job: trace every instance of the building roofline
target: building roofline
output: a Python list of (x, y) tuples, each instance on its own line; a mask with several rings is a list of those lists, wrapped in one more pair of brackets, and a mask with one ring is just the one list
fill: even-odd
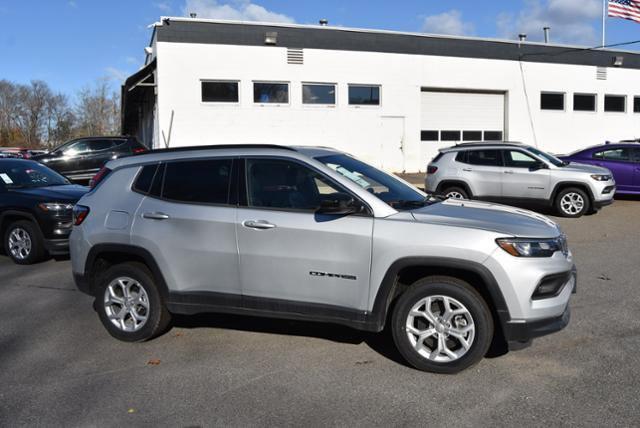
[(538, 46), (544, 48), (560, 48), (582, 50), (594, 50), (615, 53), (622, 53), (636, 55), (640, 55), (640, 52), (631, 50), (619, 49), (610, 49), (605, 47), (567, 44), (557, 43), (547, 43), (527, 40), (523, 41), (512, 39), (484, 37), (411, 32), (405, 31), (337, 26), (273, 22), (232, 20), (179, 17), (171, 16), (162, 16), (159, 22), (152, 24), (154, 33), (157, 27), (161, 27), (165, 25), (166, 21), (172, 22), (222, 24), (262, 27), (266, 26), (271, 27), (291, 28), (300, 29), (310, 29), (324, 31), (338, 31), (356, 33), (409, 36), (434, 39), (457, 40), (502, 43), (513, 45), (517, 45)]

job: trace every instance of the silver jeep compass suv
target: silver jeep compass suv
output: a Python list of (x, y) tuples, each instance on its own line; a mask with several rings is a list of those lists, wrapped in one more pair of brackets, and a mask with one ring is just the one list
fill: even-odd
[(565, 217), (579, 217), (612, 203), (615, 190), (615, 182), (611, 173), (608, 169), (590, 165), (565, 162), (536, 148), (517, 143), (501, 142), (465, 143), (441, 150), (428, 166), (425, 186), (426, 190), (451, 198), (466, 199), (479, 199), (504, 202), (514, 204), (526, 202), (553, 206), (558, 214)]
[(532, 338), (562, 329), (569, 322), (569, 301), (577, 280), (572, 257), (560, 228), (546, 217), (524, 210), (485, 203), (431, 198), (399, 179), (340, 152), (325, 148), (238, 145), (159, 150), (109, 162), (100, 174), (94, 189), (80, 200), (75, 209), (71, 246), (72, 270), (79, 289), (95, 297), (95, 307), (109, 334), (123, 341), (145, 341), (166, 331), (172, 315), (217, 312), (308, 320), (340, 324), (367, 331), (381, 332), (388, 321), (399, 352), (417, 369), (446, 373), (457, 372), (483, 359), (491, 343), (527, 344)]

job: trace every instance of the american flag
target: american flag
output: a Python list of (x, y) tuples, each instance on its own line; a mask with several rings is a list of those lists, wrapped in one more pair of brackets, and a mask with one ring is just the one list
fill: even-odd
[(640, 0), (608, 0), (608, 16), (613, 17), (617, 17), (632, 20), (636, 22), (640, 22)]

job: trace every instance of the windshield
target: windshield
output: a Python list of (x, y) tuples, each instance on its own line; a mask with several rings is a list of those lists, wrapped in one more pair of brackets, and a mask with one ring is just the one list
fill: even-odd
[(528, 147), (528, 150), (532, 153), (546, 160), (554, 165), (558, 167), (561, 167), (567, 165), (568, 163), (563, 161), (552, 155), (532, 147)]
[(0, 162), (0, 183), (4, 185), (7, 189), (32, 188), (70, 184), (66, 178), (52, 170), (36, 162), (26, 161), (10, 162)]
[(427, 198), (417, 190), (386, 173), (347, 155), (341, 154), (337, 155), (323, 156), (316, 159), (371, 193), (389, 205), (397, 209), (407, 209), (419, 207), (438, 201), (434, 199)]

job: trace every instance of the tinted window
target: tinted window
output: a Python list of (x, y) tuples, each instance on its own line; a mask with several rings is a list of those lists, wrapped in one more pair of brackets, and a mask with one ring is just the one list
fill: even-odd
[(161, 164), (158, 169), (153, 179), (153, 183), (149, 192), (149, 196), (161, 197), (163, 180), (164, 180), (165, 170), (165, 164)]
[(439, 139), (439, 132), (435, 130), (424, 130), (422, 131), (421, 132), (421, 141), (438, 141)]
[(539, 163), (536, 159), (520, 151), (514, 150), (507, 150), (503, 152), (505, 166), (511, 167), (524, 168), (528, 168), (535, 165), (535, 164)]
[(320, 206), (323, 197), (339, 192), (329, 181), (318, 173), (298, 163), (283, 160), (263, 159), (248, 159), (247, 166), (248, 205), (254, 207), (316, 211)]
[(634, 149), (632, 151), (633, 160), (637, 162), (640, 162), (640, 149), (638, 148)]
[(238, 82), (210, 81), (203, 81), (201, 84), (202, 102), (227, 102), (236, 103), (239, 101), (238, 88)]
[(459, 152), (458, 152), (455, 159), (458, 162), (467, 163), (467, 152), (463, 151)]
[(541, 109), (546, 110), (564, 110), (564, 93), (541, 93)]
[(498, 150), (474, 150), (468, 152), (467, 159), (467, 163), (476, 165), (493, 166), (501, 166), (500, 151)]
[(573, 107), (574, 111), (596, 111), (596, 95), (592, 94), (574, 94), (573, 99)]
[(110, 140), (93, 140), (88, 143), (88, 150), (94, 152), (92, 151), (97, 151), (106, 150), (112, 148), (115, 144), (116, 146), (116, 141)]
[(640, 113), (640, 97), (634, 97), (634, 113)]
[(620, 161), (626, 161), (630, 160), (631, 155), (630, 154), (630, 150), (627, 148), (620, 148), (614, 149), (606, 150), (594, 153), (594, 158), (609, 160)]
[(289, 102), (289, 85), (286, 83), (254, 83), (254, 103), (276, 103), (285, 104)]
[(157, 168), (157, 165), (148, 165), (144, 166), (138, 175), (133, 187), (134, 190), (146, 194), (150, 190), (155, 172)]
[(205, 160), (174, 162), (166, 164), (166, 169), (162, 194), (163, 198), (182, 202), (224, 204), (228, 203), (231, 167), (232, 160), (228, 159), (219, 159), (217, 160)]
[(463, 131), (463, 140), (466, 141), (478, 141), (482, 140), (482, 131)]
[(89, 142), (86, 140), (81, 140), (64, 147), (62, 150), (65, 156), (72, 156), (81, 153), (85, 153), (90, 151)]
[(349, 105), (380, 105), (380, 86), (373, 86), (349, 85)]
[(484, 140), (487, 141), (500, 141), (503, 139), (503, 135), (502, 131), (484, 131)]
[(606, 112), (626, 112), (626, 96), (609, 95), (605, 95), (605, 106), (604, 108)]
[(306, 84), (302, 85), (303, 104), (328, 104), (330, 105), (335, 104), (335, 98), (336, 94), (335, 85)]
[(461, 139), (461, 132), (459, 131), (447, 131), (443, 130), (442, 132), (441, 130), (441, 141), (460, 141)]

